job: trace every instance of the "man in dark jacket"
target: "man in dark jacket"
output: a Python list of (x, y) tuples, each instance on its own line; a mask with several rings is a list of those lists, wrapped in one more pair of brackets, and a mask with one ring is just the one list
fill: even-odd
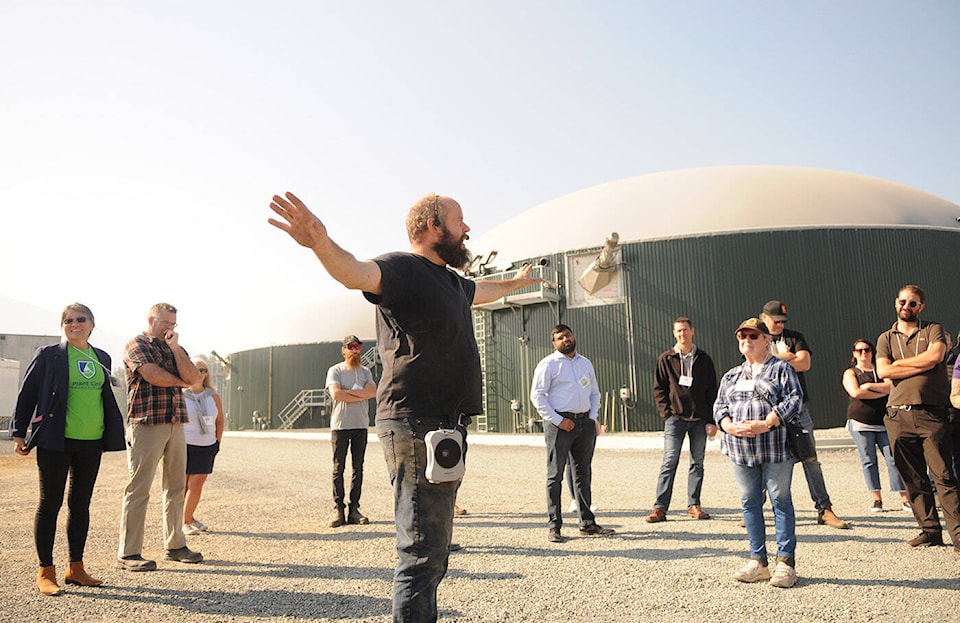
[(655, 506), (646, 520), (649, 524), (665, 521), (671, 498), (682, 445), (685, 436), (689, 437), (690, 465), (688, 475), (687, 513), (695, 519), (709, 519), (710, 515), (701, 508), (700, 496), (703, 480), (703, 466), (707, 436), (716, 435), (716, 427), (712, 420), (712, 409), (717, 393), (717, 377), (714, 363), (708, 354), (693, 343), (694, 328), (689, 318), (679, 317), (673, 323), (673, 334), (676, 340), (675, 346), (659, 356), (654, 386), (655, 399), (660, 414), (664, 421), (664, 455), (657, 486)]

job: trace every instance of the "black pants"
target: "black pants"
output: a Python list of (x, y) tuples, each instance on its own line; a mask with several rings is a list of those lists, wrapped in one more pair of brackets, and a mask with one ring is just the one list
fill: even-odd
[(37, 463), (39, 470), (40, 500), (35, 517), (34, 530), (35, 542), (40, 566), (53, 566), (53, 552), (58, 516), (63, 501), (68, 473), (70, 474), (67, 532), (70, 562), (82, 562), (90, 520), (89, 507), (101, 462), (102, 440), (80, 440), (66, 439), (64, 453), (37, 448)]
[(925, 410), (920, 409), (904, 410), (888, 408), (885, 423), (891, 443), (895, 463), (906, 488), (916, 520), (923, 531), (940, 534), (942, 529), (936, 509), (933, 490), (927, 474), (928, 469), (932, 476), (939, 494), (948, 532), (954, 541), (960, 543), (960, 499), (958, 495), (958, 484), (952, 470), (953, 453), (946, 408)]
[(363, 475), (363, 466), (367, 441), (368, 429), (337, 430), (331, 431), (331, 440), (333, 448), (333, 492), (334, 502), (337, 509), (343, 509), (345, 500), (344, 476), (347, 451), (349, 446), (352, 462), (352, 471), (349, 504), (350, 509), (355, 510), (359, 508), (362, 489)]

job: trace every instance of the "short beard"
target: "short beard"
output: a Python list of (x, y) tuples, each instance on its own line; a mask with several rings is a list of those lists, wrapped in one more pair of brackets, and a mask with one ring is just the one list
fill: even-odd
[(433, 249), (442, 260), (449, 266), (458, 269), (466, 269), (470, 264), (472, 260), (472, 253), (462, 245), (466, 237), (454, 241), (453, 235), (445, 225), (442, 225), (443, 237), (434, 245)]
[(574, 341), (567, 345), (562, 346), (557, 350), (562, 354), (567, 355), (576, 351), (576, 342)]

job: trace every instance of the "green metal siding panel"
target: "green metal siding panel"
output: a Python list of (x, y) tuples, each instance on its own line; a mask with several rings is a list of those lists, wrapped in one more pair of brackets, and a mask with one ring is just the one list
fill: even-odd
[[(893, 302), (899, 286), (917, 282), (929, 295), (925, 318), (941, 322), (948, 331), (960, 330), (960, 313), (953, 294), (960, 269), (960, 233), (954, 231), (890, 228), (826, 229), (747, 232), (623, 244), (628, 303), (566, 309), (561, 302), (558, 316), (577, 333), (579, 350), (594, 362), (602, 392), (616, 392), (621, 385), (632, 387), (638, 403), (628, 413), (629, 430), (659, 430), (663, 427), (654, 405), (652, 387), (657, 356), (673, 345), (672, 322), (676, 316), (690, 316), (696, 328), (695, 342), (712, 355), (720, 376), (740, 360), (732, 330), (742, 319), (757, 315), (767, 299), (782, 299), (788, 307), (789, 327), (804, 334), (812, 348), (812, 366), (806, 377), (814, 420), (818, 428), (844, 426), (847, 397), (840, 384), (842, 372), (849, 364), (851, 344), (861, 336), (873, 341), (895, 321)], [(494, 311), (494, 346), (488, 354), (488, 365), (497, 365), (496, 413), (488, 413), (488, 421), (498, 421), (503, 432), (513, 429), (509, 397), (522, 397), (525, 410), (533, 410), (528, 400), (530, 376), (537, 362), (552, 350), (548, 330), (556, 321), (558, 309), (545, 303), (524, 307), (522, 321), (515, 310)], [(530, 341), (521, 342), (524, 330)], [(559, 254), (552, 261), (563, 262)]]

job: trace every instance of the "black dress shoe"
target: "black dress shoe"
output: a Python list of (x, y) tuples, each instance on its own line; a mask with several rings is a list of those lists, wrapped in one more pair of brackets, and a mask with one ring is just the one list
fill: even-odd
[(603, 528), (596, 524), (589, 524), (579, 529), (580, 535), (597, 536), (606, 536), (614, 534), (615, 530), (607, 528)]
[(548, 541), (555, 543), (562, 543), (564, 540), (561, 534), (559, 529), (555, 528), (550, 528), (548, 534)]

